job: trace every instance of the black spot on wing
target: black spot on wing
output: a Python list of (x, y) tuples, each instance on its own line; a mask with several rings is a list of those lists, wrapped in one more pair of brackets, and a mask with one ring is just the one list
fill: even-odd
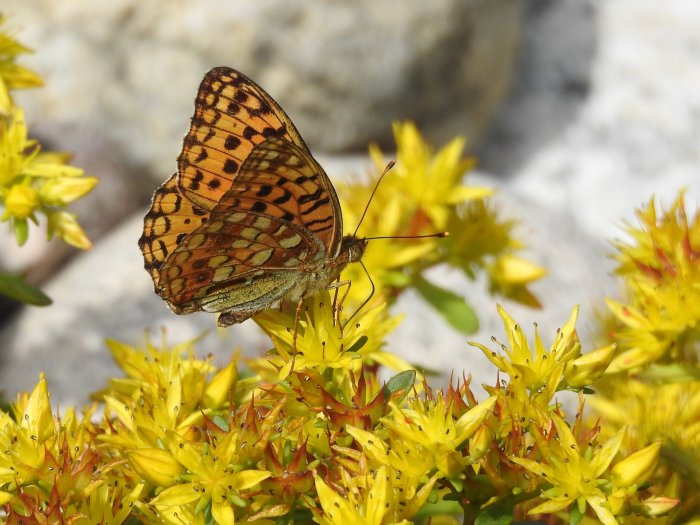
[(231, 159), (227, 159), (224, 164), (223, 169), (225, 173), (231, 174), (235, 173), (238, 169), (239, 165), (235, 161)]

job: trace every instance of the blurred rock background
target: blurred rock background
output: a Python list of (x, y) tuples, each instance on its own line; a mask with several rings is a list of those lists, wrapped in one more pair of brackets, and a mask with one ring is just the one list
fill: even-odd
[[(46, 369), (52, 391), (61, 404), (82, 402), (114, 372), (102, 339), (108, 336), (138, 345), (148, 327), (156, 338), (164, 325), (171, 343), (212, 330), (197, 348), (226, 357), (238, 345), (248, 356), (265, 350), (268, 344), (251, 323), (217, 332), (211, 315), (174, 316), (154, 293), (136, 244), (152, 191), (172, 173), (193, 109), (192, 101), (201, 76), (213, 65), (231, 65), (255, 79), (285, 108), (332, 178), (362, 174), (368, 164), (365, 152), (370, 141), (391, 149), (391, 120), (412, 119), (436, 147), (458, 134), (466, 135), (481, 164), (471, 183), (498, 187), (496, 203), (505, 215), (521, 221), (520, 236), (531, 248), (526, 256), (549, 269), (551, 275), (534, 288), (545, 308), (537, 312), (488, 295), (483, 282), (470, 282), (441, 270), (430, 278), (465, 294), (482, 318), (481, 330), (470, 339), (484, 342), (503, 333), (494, 310), (497, 300), (521, 323), (538, 322), (547, 343), (575, 304), (582, 304), (581, 334), (592, 345), (596, 308), (605, 294), (616, 295), (606, 239), (621, 235), (622, 220), (633, 220), (633, 210), (654, 194), (668, 205), (680, 187), (688, 187), (688, 208), (693, 210), (700, 195), (700, 68), (700, 4), (693, 0), (610, 0), (601, 3), (590, 0), (359, 0), (353, 3), (262, 0), (183, 2), (4, 0), (2, 11), (19, 40), (37, 52), (20, 60), (45, 78), (46, 87), (18, 93), (17, 102), (26, 109), (31, 134), (47, 148), (74, 152), (74, 163), (102, 181), (92, 194), (74, 206), (96, 247), (80, 255), (56, 242), (44, 243), (42, 231), (31, 232), (29, 245), (19, 249), (0, 227), (0, 268), (25, 272), (55, 300), (50, 308), (6, 308), (0, 315), (0, 384), (8, 396), (33, 386), (40, 371)], [(420, 300), (408, 293), (394, 308), (408, 317), (389, 346), (409, 360), (448, 372), (452, 369), (474, 373), (478, 381), (495, 382), (494, 370)]]

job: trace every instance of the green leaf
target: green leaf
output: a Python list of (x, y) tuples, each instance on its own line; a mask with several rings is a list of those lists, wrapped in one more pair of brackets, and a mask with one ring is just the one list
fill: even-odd
[(572, 505), (572, 509), (569, 513), (569, 525), (578, 525), (583, 518), (585, 513), (582, 513), (577, 505)]
[(20, 246), (24, 245), (28, 238), (28, 224), (26, 219), (13, 219), (13, 228), (17, 243)]
[(519, 503), (535, 497), (538, 491), (532, 491), (527, 493), (512, 494), (483, 509), (478, 515), (474, 521), (475, 525), (508, 525), (512, 523), (520, 525), (540, 523), (544, 525), (544, 522), (538, 521), (530, 521), (522, 520), (514, 523), (514, 510)]
[(450, 501), (445, 501), (444, 499), (435, 503), (425, 503), (412, 518), (417, 522), (424, 522), (428, 518), (432, 516), (436, 516), (449, 515), (458, 516), (462, 513), (462, 509), (458, 502)]
[(406, 370), (394, 376), (388, 381), (384, 387), (384, 398), (388, 401), (392, 394), (399, 391), (403, 391), (407, 393), (414, 383), (416, 378), (416, 372), (413, 370)]
[(368, 341), (368, 337), (366, 335), (362, 335), (347, 351), (348, 352), (356, 352), (360, 350), (367, 342)]
[(224, 431), (227, 432), (229, 431), (229, 424), (228, 420), (220, 415), (214, 415), (212, 418), (212, 422), (219, 428)]
[(422, 278), (418, 278), (415, 282), (414, 286), (423, 298), (437, 310), (450, 325), (462, 333), (468, 335), (475, 333), (479, 326), (478, 319), (473, 309), (469, 306), (464, 298), (448, 290), (444, 289), (429, 282)]
[(513, 522), (514, 516), (514, 509), (512, 503), (505, 501), (498, 504), (492, 505), (480, 512), (475, 521), (475, 525), (509, 525)]
[(31, 286), (25, 282), (21, 276), (9, 274), (0, 273), (0, 294), (4, 295), (20, 302), (37, 306), (46, 306), (52, 303), (51, 299), (38, 289)]
[(671, 364), (665, 365), (653, 364), (646, 370), (638, 375), (643, 379), (666, 384), (671, 383), (680, 383), (700, 380), (700, 368), (693, 366), (677, 364)]

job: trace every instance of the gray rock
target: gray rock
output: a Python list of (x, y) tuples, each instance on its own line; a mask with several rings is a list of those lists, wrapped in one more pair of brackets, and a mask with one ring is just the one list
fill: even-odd
[(427, 3), (420, 0), (356, 1), (351, 4), (332, 2), (305, 3), (264, 0), (230, 2), (218, 0), (197, 4), (166, 4), (123, 0), (106, 3), (77, 0), (67, 2), (8, 0), (3, 9), (22, 30), (21, 38), (38, 52), (24, 61), (44, 76), (47, 87), (21, 97), (40, 135), (57, 139), (66, 126), (78, 125), (115, 142), (124, 156), (161, 174), (170, 172), (190, 117), (195, 91), (206, 69), (222, 64), (239, 69), (262, 85), (288, 111), (312, 147), (327, 151), (365, 151), (369, 142), (391, 142), (391, 120), (413, 118), (438, 142), (459, 133), (479, 137), (509, 86), (519, 35), (520, 6), (516, 0), (440, 0)]
[[(238, 68), (257, 81), (283, 105), (314, 150), (365, 151), (370, 142), (391, 143), (391, 120), (413, 118), (430, 138), (440, 143), (458, 133), (475, 138), (483, 133), (509, 85), (520, 32), (520, 8), (517, 0), (440, 0), (427, 4), (420, 0), (356, 1), (351, 4), (319, 2), (312, 4), (274, 0), (213, 1), (195, 4), (151, 3), (134, 0), (92, 1), (8, 0), (2, 6), (8, 20), (2, 28), (14, 30), (21, 42), (35, 49), (36, 54), (22, 56), (20, 63), (37, 71), (45, 79), (45, 88), (17, 92), (16, 101), (26, 109), (31, 135), (41, 140), (46, 148), (75, 152), (74, 163), (102, 180), (91, 197), (73, 206), (93, 240), (146, 204), (155, 186), (176, 169), (175, 161), (188, 128), (197, 87), (207, 69), (221, 64)], [(74, 253), (59, 243), (47, 245), (38, 231), (28, 248), (18, 252), (10, 238), (0, 235), (0, 267), (26, 272), (31, 283), (39, 284)]]

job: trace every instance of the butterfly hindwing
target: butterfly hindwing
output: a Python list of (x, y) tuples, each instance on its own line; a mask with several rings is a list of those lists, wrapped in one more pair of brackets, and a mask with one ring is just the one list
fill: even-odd
[(183, 149), (178, 159), (179, 177), (178, 181), (181, 192), (193, 202), (204, 209), (211, 210), (220, 200), (238, 174), (242, 166), (255, 146), (273, 135), (307, 149), (304, 142), (290, 119), (278, 104), (258, 85), (241, 73), (226, 67), (217, 67), (208, 72), (201, 83), (195, 102), (195, 110), (189, 131), (184, 140)]
[[(215, 303), (222, 308), (240, 305), (256, 300), (270, 292), (262, 283), (274, 284), (282, 296), (293, 286), (301, 265), (324, 257), (325, 250), (318, 240), (303, 229), (281, 219), (249, 211), (233, 211), (226, 218), (213, 218), (184, 239), (160, 270), (161, 295), (177, 313), (187, 313), (198, 310), (212, 308)], [(255, 282), (260, 285), (256, 291)]]
[(212, 211), (212, 218), (223, 218), (233, 210), (242, 211), (247, 210), (283, 219), (298, 226), (318, 238), (325, 247), (327, 255), (336, 256), (342, 237), (342, 217), (337, 195), (325, 172), (306, 149), (278, 138), (270, 138), (255, 147), (246, 160), (239, 174), (219, 203)]

